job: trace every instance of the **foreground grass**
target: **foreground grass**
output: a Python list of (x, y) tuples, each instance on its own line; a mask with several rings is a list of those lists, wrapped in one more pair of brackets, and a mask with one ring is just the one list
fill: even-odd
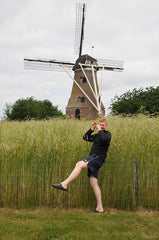
[(111, 210), (107, 210), (104, 214), (97, 214), (91, 213), (87, 210), (71, 210), (67, 211), (54, 209), (42, 208), (43, 209), (29, 210), (22, 210), (4, 209), (0, 209), (0, 240), (50, 240), (54, 239), (61, 240), (94, 240), (98, 239), (111, 240), (130, 240), (134, 240), (159, 239), (159, 212), (148, 212), (141, 211), (136, 213)]

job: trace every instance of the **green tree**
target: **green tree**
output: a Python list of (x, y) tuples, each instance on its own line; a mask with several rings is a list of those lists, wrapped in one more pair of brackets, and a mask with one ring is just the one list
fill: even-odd
[(112, 100), (110, 108), (111, 109), (111, 113), (118, 115), (119, 114), (136, 114), (140, 113), (147, 114), (145, 113), (154, 114), (158, 114), (159, 112), (159, 87), (155, 88), (154, 87), (150, 87), (145, 89), (141, 88), (138, 91), (135, 87), (131, 92), (130, 90), (120, 96), (118, 96), (116, 95)]
[(6, 108), (4, 112), (5, 116), (6, 119), (11, 120), (26, 120), (35, 119), (39, 120), (42, 119), (46, 119), (54, 117), (59, 117), (63, 116), (63, 115), (62, 111), (58, 110), (58, 106), (53, 106), (51, 102), (48, 100), (40, 101), (36, 100), (32, 97), (29, 98), (17, 100), (13, 105), (10, 105), (6, 104)]

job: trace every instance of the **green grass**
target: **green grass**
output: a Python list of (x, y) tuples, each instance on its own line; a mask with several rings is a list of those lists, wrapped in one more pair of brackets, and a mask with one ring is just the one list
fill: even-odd
[(137, 213), (129, 212), (107, 210), (107, 212), (103, 214), (97, 214), (91, 213), (87, 210), (71, 210), (67, 211), (63, 210), (48, 209), (42, 208), (43, 209), (29, 210), (0, 209), (0, 240), (51, 240), (55, 239), (60, 240), (97, 240), (101, 239), (108, 240), (144, 240), (148, 239), (157, 240), (159, 239), (159, 212), (146, 212), (142, 211)]
[[(0, 123), (0, 207), (14, 207), (19, 208), (42, 207), (61, 207), (68, 208), (75, 207), (79, 208), (83, 207), (90, 208), (95, 206), (96, 202), (87, 177), (87, 171), (83, 171), (78, 179), (69, 185), (69, 193), (58, 192), (52, 189), (51, 184), (60, 182), (70, 174), (76, 162), (87, 156), (91, 147), (91, 143), (85, 142), (82, 138), (83, 134), (88, 130), (91, 125), (92, 121), (58, 120), (50, 121), (3, 122)], [(106, 162), (102, 167), (99, 174), (99, 182), (102, 192), (103, 203), (104, 207), (132, 210), (137, 208), (135, 199), (134, 188), (133, 165), (133, 159), (136, 158), (138, 162), (139, 185), (141, 206), (145, 208), (155, 209), (159, 209), (159, 193), (158, 189), (159, 181), (159, 139), (158, 135), (159, 131), (159, 125), (158, 118), (152, 118), (144, 116), (130, 118), (112, 117), (108, 117), (108, 129), (112, 134), (112, 139)]]

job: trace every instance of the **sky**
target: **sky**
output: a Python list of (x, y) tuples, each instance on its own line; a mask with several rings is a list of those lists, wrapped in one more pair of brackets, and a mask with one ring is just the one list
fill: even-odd
[[(54, 59), (75, 62), (78, 56), (74, 54), (75, 25), (76, 13), (76, 0), (1, 0), (0, 13), (0, 119), (2, 119), (6, 103), (12, 105), (17, 100), (22, 98), (33, 97), (38, 100), (43, 100), (48, 99), (55, 106), (65, 114), (65, 109), (70, 96), (73, 82), (71, 78), (64, 72), (32, 70), (24, 69), (24, 58), (31, 58)], [(144, 88), (152, 86), (156, 88), (159, 84), (159, 13), (158, 15), (159, 4), (158, 0), (86, 0), (80, 3), (86, 3), (86, 13), (84, 39), (82, 54), (88, 54), (93, 57), (97, 58), (124, 61), (124, 72), (115, 72), (105, 71), (103, 83), (102, 100), (105, 107), (106, 115), (110, 112), (109, 108), (112, 100), (116, 95), (120, 96), (129, 90)], [(71, 72), (72, 77), (75, 74)]]

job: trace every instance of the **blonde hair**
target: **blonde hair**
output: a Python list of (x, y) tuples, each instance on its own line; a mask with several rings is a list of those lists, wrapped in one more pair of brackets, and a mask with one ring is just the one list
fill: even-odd
[(106, 126), (108, 126), (106, 118), (99, 118), (99, 122), (105, 122)]

